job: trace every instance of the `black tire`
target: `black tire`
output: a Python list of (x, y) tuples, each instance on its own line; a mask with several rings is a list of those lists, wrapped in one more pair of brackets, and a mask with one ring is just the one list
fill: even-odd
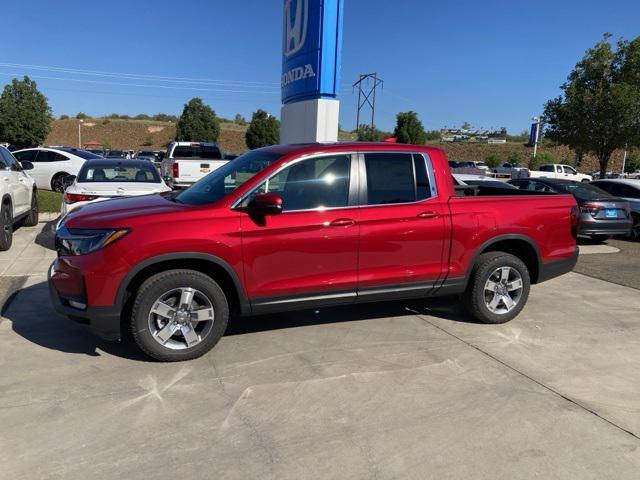
[(39, 221), (39, 210), (38, 205), (37, 194), (34, 189), (32, 196), (31, 208), (28, 216), (24, 219), (22, 225), (28, 227), (37, 226)]
[(609, 239), (610, 237), (610, 235), (600, 234), (593, 234), (590, 236), (593, 241), (599, 242), (603, 242)]
[(13, 216), (12, 207), (10, 202), (5, 202), (0, 209), (0, 225), (1, 229), (0, 234), (0, 251), (6, 251), (10, 249), (12, 244), (13, 234)]
[(65, 188), (64, 183), (64, 178), (68, 176), (70, 174), (64, 173), (58, 173), (52, 178), (51, 185), (51, 190), (55, 192), (62, 193), (64, 193)]
[[(502, 252), (489, 252), (479, 256), (473, 269), (469, 283), (463, 295), (463, 303), (468, 313), (479, 322), (490, 324), (499, 324), (508, 322), (517, 316), (524, 307), (528, 298), (530, 287), (530, 276), (526, 265), (518, 258), (510, 254)], [(485, 285), (495, 272), (503, 267), (509, 267), (517, 272), (522, 282), (522, 287), (516, 302), (512, 309), (501, 313), (493, 313), (489, 307)], [(508, 309), (505, 303), (505, 310)]]
[[(158, 361), (167, 362), (190, 360), (201, 356), (213, 348), (225, 332), (228, 323), (229, 309), (226, 297), (219, 285), (210, 277), (202, 273), (191, 270), (169, 270), (155, 275), (146, 280), (138, 290), (133, 306), (131, 316), (131, 330), (135, 341), (142, 351)], [(173, 349), (168, 346), (162, 345), (150, 329), (155, 327), (158, 321), (164, 321), (164, 317), (156, 316), (151, 318), (151, 310), (156, 306), (156, 302), (168, 292), (186, 288), (195, 289), (208, 301), (213, 309), (213, 322), (203, 339), (198, 333), (199, 343), (192, 346), (183, 345), (181, 349)], [(181, 331), (177, 331), (168, 342), (179, 343), (180, 338), (186, 338)], [(199, 325), (196, 321), (195, 328)]]

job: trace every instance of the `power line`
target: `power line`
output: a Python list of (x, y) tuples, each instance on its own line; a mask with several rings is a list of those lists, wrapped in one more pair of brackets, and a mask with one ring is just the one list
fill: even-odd
[[(173, 85), (141, 84), (118, 82), (111, 82), (105, 81), (84, 79), (57, 77), (42, 75), (31, 75), (32, 78), (49, 80), (53, 80), (69, 82), (84, 83), (106, 85), (131, 87), (140, 88), (153, 88), (166, 89), (209, 92), (230, 93), (242, 93), (276, 95), (277, 91), (243, 90), (222, 89), (204, 88)], [(25, 75), (24, 73), (16, 73), (0, 72), (0, 75), (19, 77)]]
[(63, 73), (69, 73), (78, 75), (97, 76), (128, 79), (133, 80), (148, 80), (172, 83), (215, 84), (243, 86), (249, 88), (253, 87), (274, 88), (279, 88), (280, 82), (246, 81), (248, 80), (229, 80), (198, 78), (164, 76), (132, 73), (90, 70), (74, 68), (54, 66), (24, 64), (0, 62), (0, 67), (15, 68)]

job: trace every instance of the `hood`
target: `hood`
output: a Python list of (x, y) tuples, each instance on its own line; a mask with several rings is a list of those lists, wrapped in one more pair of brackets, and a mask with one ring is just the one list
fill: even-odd
[(129, 220), (135, 217), (151, 215), (181, 213), (194, 207), (178, 203), (171, 200), (171, 195), (163, 195), (157, 194), (132, 197), (115, 198), (103, 201), (89, 203), (71, 211), (63, 221), (64, 225), (70, 228), (91, 228), (122, 227), (127, 226)]

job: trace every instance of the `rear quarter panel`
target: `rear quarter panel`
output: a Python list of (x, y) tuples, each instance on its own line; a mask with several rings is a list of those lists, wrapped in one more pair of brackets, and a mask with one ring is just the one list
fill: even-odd
[(517, 235), (528, 238), (536, 245), (543, 264), (568, 258), (575, 253), (576, 243), (571, 233), (570, 222), (570, 212), (572, 207), (576, 205), (574, 198), (569, 195), (534, 195), (530, 196), (470, 197), (452, 198), (449, 203), (451, 212), (452, 228), (451, 245), (448, 278), (463, 278), (470, 270), (475, 255), (482, 246), (501, 236)]

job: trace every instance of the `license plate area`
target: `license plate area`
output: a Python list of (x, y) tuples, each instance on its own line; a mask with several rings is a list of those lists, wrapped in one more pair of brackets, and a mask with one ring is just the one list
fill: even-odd
[(608, 218), (617, 218), (617, 209), (605, 209), (605, 217)]

